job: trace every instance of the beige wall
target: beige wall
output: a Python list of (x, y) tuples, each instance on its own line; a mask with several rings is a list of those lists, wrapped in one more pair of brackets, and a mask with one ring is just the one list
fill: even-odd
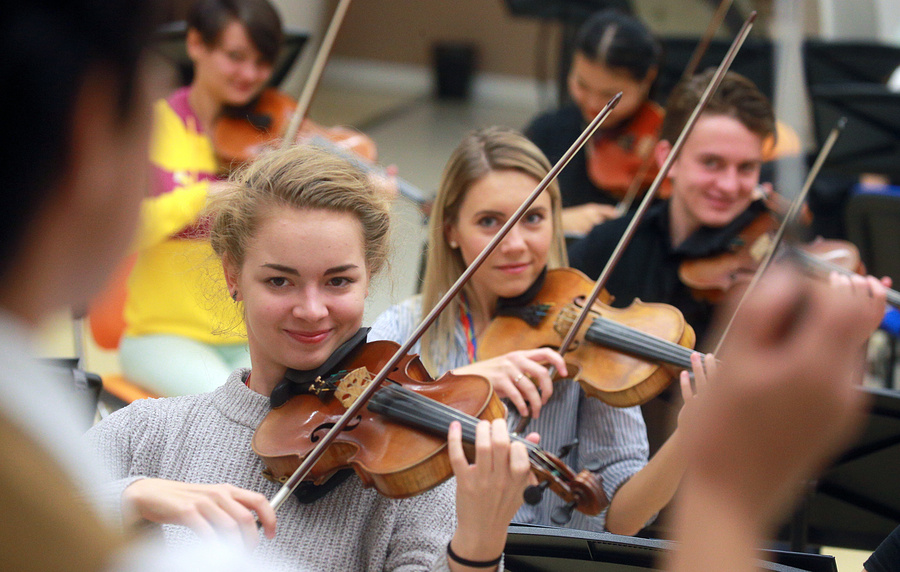
[[(335, 45), (334, 54), (340, 56), (418, 65), (431, 65), (431, 47), (435, 42), (446, 41), (472, 42), (479, 47), (478, 70), (497, 73), (521, 75), (533, 75), (535, 62), (535, 45), (538, 40), (540, 24), (534, 19), (509, 16), (503, 0), (358, 0), (351, 5)], [(552, 59), (558, 39), (552, 33), (549, 41)]]
[[(553, 78), (559, 45), (559, 24), (547, 24), (542, 36), (542, 25), (537, 19), (509, 16), (504, 0), (356, 0), (350, 7), (334, 49), (335, 56), (418, 65), (431, 65), (431, 45), (441, 41), (461, 41), (476, 44), (479, 50), (478, 71), (527, 76), (535, 75), (537, 50), (542, 48), (549, 63), (549, 73)], [(636, 12), (657, 35), (702, 35), (713, 13), (713, 7), (705, 0), (631, 0)], [(768, 35), (773, 0), (735, 0), (734, 4), (743, 14), (754, 8), (760, 12), (753, 34)], [(817, 0), (802, 0), (806, 9), (805, 32), (814, 36), (818, 25)], [(333, 11), (335, 3), (331, 0), (326, 9), (326, 15)], [(719, 36), (728, 37), (728, 33), (720, 29)]]

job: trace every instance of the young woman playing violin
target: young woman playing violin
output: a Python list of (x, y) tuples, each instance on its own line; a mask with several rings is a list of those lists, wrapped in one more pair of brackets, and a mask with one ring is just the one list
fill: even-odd
[(245, 339), (240, 329), (220, 333), (221, 329), (241, 322), (225, 292), (210, 286), (210, 278), (218, 275), (199, 214), (220, 171), (209, 133), (215, 120), (224, 107), (246, 105), (267, 83), (282, 40), (282, 21), (267, 0), (201, 0), (193, 5), (188, 16), (187, 51), (194, 65), (193, 83), (156, 103), (154, 112), (155, 134), (150, 157), (152, 168), (150, 192), (142, 207), (142, 219), (136, 246), (137, 258), (129, 277), (125, 316), (127, 327), (120, 345), (122, 370), (129, 379), (160, 395), (178, 395), (205, 392), (221, 384), (232, 369), (250, 364)]
[[(679, 480), (678, 439), (648, 463), (645, 426), (638, 408), (614, 408), (585, 395), (579, 384), (570, 380), (552, 382), (548, 370), (551, 365), (565, 375), (566, 366), (559, 354), (547, 348), (516, 351), (490, 360), (478, 360), (479, 337), (501, 302), (524, 294), (541, 276), (545, 269), (566, 266), (560, 218), (561, 203), (558, 187), (553, 183), (538, 199), (463, 290), (463, 294), (448, 306), (415, 350), (432, 373), (478, 374), (490, 380), (496, 393), (510, 402), (508, 422), (514, 428), (530, 408), (534, 418), (528, 428), (540, 434), (543, 448), (553, 453), (577, 441), (577, 446), (562, 459), (576, 469), (599, 462), (603, 487), (612, 505), (596, 518), (574, 513), (566, 526), (635, 535), (670, 499)], [(422, 294), (387, 310), (375, 322), (369, 339), (405, 340), (408, 335), (541, 180), (551, 167), (538, 148), (516, 131), (494, 127), (470, 134), (455, 150), (446, 166), (434, 205), (430, 225), (428, 258)], [(515, 516), (515, 522), (550, 524), (553, 511), (563, 504), (562, 500), (546, 494), (538, 505), (524, 505)]]
[[(107, 487), (113, 505), (120, 506), (125, 525), (160, 523), (168, 543), (181, 544), (206, 534), (234, 537), (256, 546), (255, 554), (270, 566), (298, 570), (468, 570), (461, 562), (490, 563), (502, 553), (509, 521), (517, 509), (531, 474), (523, 443), (511, 443), (504, 422), (482, 423), (477, 428), (475, 463), (470, 466), (463, 453), (458, 425), (449, 430), (450, 463), (456, 476), (456, 512), (452, 480), (412, 499), (391, 500), (363, 487), (359, 478), (329, 480), (325, 489), (307, 488), (305, 502), (290, 496), (276, 516), (267, 502), (280, 487), (263, 476), (264, 463), (250, 448), (254, 430), (271, 410), (270, 395), (284, 380), (287, 370), (315, 371), (360, 330), (369, 281), (386, 263), (390, 210), (368, 178), (344, 161), (312, 148), (297, 148), (265, 155), (211, 200), (211, 242), (223, 265), (230, 298), (244, 311), (252, 368), (235, 370), (223, 385), (208, 394), (136, 402), (112, 415), (87, 433), (116, 480)], [(264, 538), (258, 538), (253, 512), (263, 526)]]
[[(614, 207), (623, 197), (652, 149), (662, 117), (662, 109), (647, 98), (657, 75), (661, 46), (641, 21), (612, 10), (604, 10), (594, 15), (583, 24), (578, 33), (568, 81), (568, 89), (573, 103), (536, 118), (524, 132), (554, 162), (562, 156), (587, 122), (592, 120), (612, 96), (621, 91), (622, 99), (593, 140), (574, 156), (571, 163), (558, 177), (563, 199), (563, 225), (566, 233), (584, 235), (601, 222), (618, 216)], [(645, 189), (656, 175), (656, 166), (652, 163), (646, 173)]]

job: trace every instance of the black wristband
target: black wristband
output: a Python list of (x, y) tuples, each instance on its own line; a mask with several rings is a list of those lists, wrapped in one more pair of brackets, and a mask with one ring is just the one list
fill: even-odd
[(502, 553), (495, 559), (488, 561), (475, 561), (466, 559), (459, 556), (452, 550), (450, 541), (448, 542), (447, 549), (447, 556), (453, 561), (464, 566), (476, 568), (485, 568), (496, 567), (500, 562), (502, 558)]

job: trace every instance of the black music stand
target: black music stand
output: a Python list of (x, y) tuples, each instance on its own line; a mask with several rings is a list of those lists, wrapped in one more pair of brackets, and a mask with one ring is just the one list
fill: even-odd
[[(841, 457), (821, 476), (804, 506), (801, 517), (806, 523), (805, 535), (809, 544), (841, 547), (872, 551), (900, 524), (900, 413), (900, 392), (866, 387), (863, 391), (872, 399), (872, 407), (864, 432), (853, 447)], [(786, 532), (782, 538), (790, 536)]]
[[(763, 94), (771, 99), (773, 94), (774, 80), (773, 44), (770, 40), (758, 38), (748, 38), (733, 62), (731, 70), (745, 76), (754, 82)], [(663, 59), (656, 83), (654, 97), (662, 105), (683, 74), (700, 40), (700, 37), (660, 37), (663, 48)], [(696, 68), (698, 73), (710, 67), (718, 66), (724, 57), (733, 40), (727, 39), (713, 38)]]
[(855, 84), (851, 85), (813, 86), (811, 90), (812, 111), (817, 142), (820, 147), (840, 117), (847, 117), (847, 125), (824, 164), (826, 169), (852, 175), (864, 173), (880, 173), (893, 178), (900, 177), (900, 93), (892, 93), (882, 86), (870, 84)]
[[(672, 542), (561, 528), (512, 524), (510, 528), (505, 551), (505, 568), (519, 572), (631, 572), (638, 570), (656, 570), (659, 564), (658, 559), (674, 546)], [(774, 550), (763, 550), (766, 561), (758, 561), (761, 569), (776, 571), (838, 572), (833, 557), (815, 554), (797, 553)]]
[(806, 39), (803, 44), (803, 57), (807, 86), (814, 86), (856, 83), (875, 83), (884, 85), (892, 73), (900, 64), (900, 47), (881, 43), (854, 41), (840, 41), (816, 39)]
[[(181, 85), (189, 85), (193, 76), (193, 68), (185, 48), (186, 24), (183, 20), (161, 26), (157, 32), (156, 41), (153, 46), (155, 50), (174, 65), (178, 71)], [(276, 87), (280, 85), (290, 70), (310, 36), (308, 32), (294, 28), (286, 27), (284, 31), (284, 41), (280, 52), (273, 67), (273, 73), (268, 85)]]

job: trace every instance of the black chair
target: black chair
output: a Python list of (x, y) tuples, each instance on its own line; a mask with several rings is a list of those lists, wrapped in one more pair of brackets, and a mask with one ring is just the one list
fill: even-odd
[(803, 58), (807, 85), (811, 87), (826, 85), (860, 83), (872, 83), (884, 85), (892, 73), (900, 64), (900, 47), (872, 42), (808, 39), (803, 42)]

